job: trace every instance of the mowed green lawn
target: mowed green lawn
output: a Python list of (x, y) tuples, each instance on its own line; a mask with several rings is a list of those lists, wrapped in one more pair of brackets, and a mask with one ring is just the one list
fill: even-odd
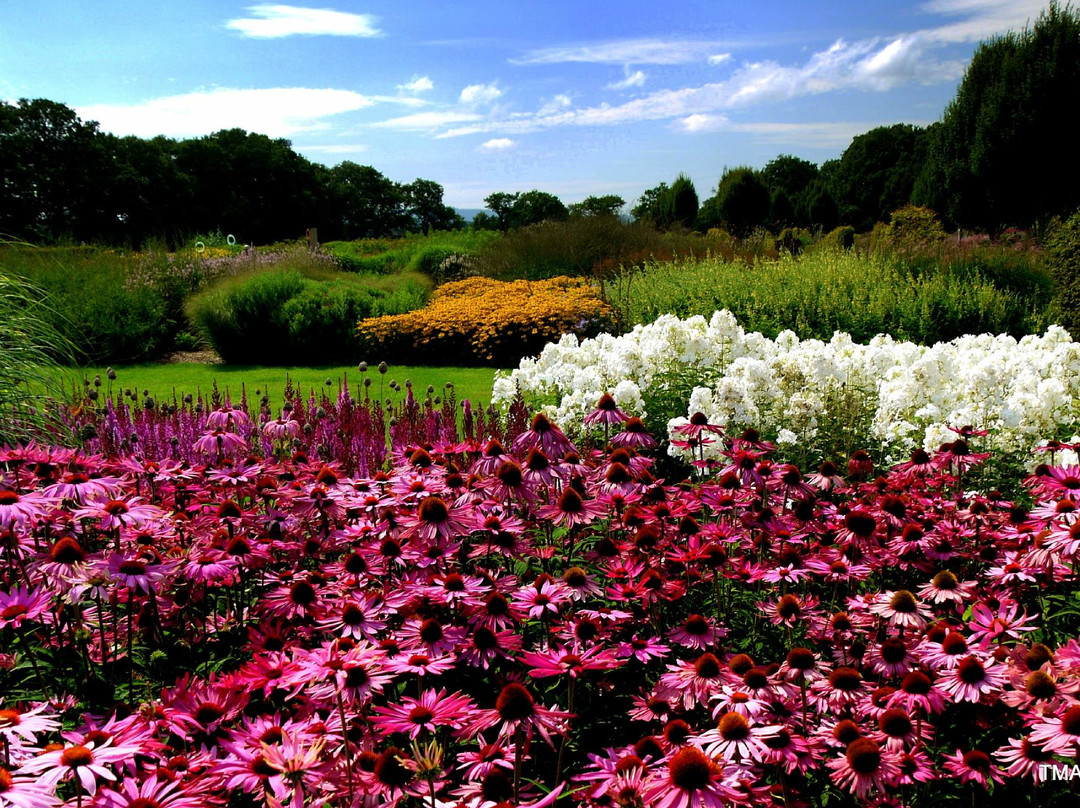
[[(61, 381), (69, 396), (75, 386), (100, 375), (102, 393), (115, 393), (127, 390), (137, 391), (141, 396), (145, 391), (158, 402), (168, 402), (187, 394), (209, 396), (216, 381), (219, 392), (228, 392), (235, 403), (245, 389), (252, 407), (263, 394), (269, 395), (272, 412), (280, 407), (287, 378), (300, 387), (306, 397), (313, 389), (318, 396), (324, 390), (335, 395), (346, 377), (353, 396), (362, 395), (365, 377), (372, 379), (368, 389), (373, 397), (404, 399), (406, 382), (411, 381), (414, 394), (419, 399), (426, 397), (429, 386), (433, 387), (436, 395), (442, 395), (447, 383), (453, 383), (458, 402), (468, 398), (475, 404), (489, 405), (495, 370), (488, 368), (425, 367), (390, 366), (384, 376), (374, 366), (361, 373), (357, 367), (297, 367), (291, 368), (180, 363), (175, 364), (146, 364), (115, 367), (116, 381), (109, 383), (104, 366), (64, 370)], [(400, 386), (400, 392), (391, 388), (392, 380)]]

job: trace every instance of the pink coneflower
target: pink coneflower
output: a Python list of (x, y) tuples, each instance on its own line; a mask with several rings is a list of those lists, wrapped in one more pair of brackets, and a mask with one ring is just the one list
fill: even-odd
[(60, 728), (60, 721), (45, 713), (51, 709), (49, 703), (43, 703), (24, 712), (14, 709), (6, 708), (0, 709), (0, 737), (6, 745), (12, 747), (21, 745), (25, 743), (32, 745), (36, 743), (38, 734), (55, 731)]
[(419, 700), (403, 695), (400, 702), (385, 707), (376, 706), (372, 709), (377, 716), (371, 719), (377, 731), (384, 735), (399, 733), (407, 734), (414, 740), (424, 731), (434, 732), (437, 727), (444, 726), (459, 730), (464, 720), (475, 707), (470, 698), (459, 693), (448, 694), (442, 689), (437, 691), (428, 689), (422, 692)]
[(565, 587), (552, 580), (539, 580), (535, 583), (523, 586), (514, 593), (513, 598), (514, 603), (522, 609), (527, 610), (528, 617), (532, 619), (538, 619), (544, 616), (551, 618), (557, 616), (561, 605), (570, 602), (570, 596)]
[(587, 525), (604, 514), (604, 506), (594, 500), (585, 500), (580, 493), (572, 487), (566, 487), (559, 495), (556, 503), (538, 508), (537, 515), (543, 519), (549, 519), (558, 525), (569, 529), (579, 525)]
[(671, 648), (653, 637), (642, 638), (634, 635), (630, 640), (620, 643), (616, 650), (616, 656), (626, 659), (634, 658), (645, 665), (655, 659), (662, 659), (671, 652)]
[(941, 688), (957, 701), (979, 702), (983, 696), (999, 690), (1005, 682), (1001, 666), (991, 661), (987, 662), (974, 655), (969, 655), (960, 660), (956, 668), (943, 675), (939, 681)]
[(423, 620), (416, 618), (409, 618), (401, 628), (398, 637), (403, 650), (421, 653), (433, 657), (452, 652), (456, 646), (462, 642), (465, 636), (465, 628), (450, 625), (444, 626), (438, 619), (430, 618)]
[(71, 515), (76, 524), (84, 519), (93, 519), (104, 532), (126, 527), (140, 527), (165, 519), (165, 514), (160, 508), (146, 503), (140, 496), (129, 499), (99, 500), (78, 509)]
[(15, 586), (9, 591), (0, 590), (0, 628), (11, 627), (18, 630), (25, 622), (52, 622), (49, 607), (53, 595), (44, 587), (30, 589), (22, 586)]
[(118, 790), (102, 790), (97, 797), (104, 808), (201, 808), (207, 805), (207, 795), (197, 782), (189, 781), (172, 781), (150, 777), (138, 782), (133, 779), (126, 779), (120, 783)]
[(728, 761), (743, 762), (752, 761), (756, 763), (762, 762), (768, 751), (764, 741), (776, 733), (780, 727), (752, 725), (750, 719), (740, 712), (732, 711), (719, 716), (716, 727), (692, 738), (692, 742), (712, 758), (721, 757)]
[(0, 808), (54, 808), (58, 803), (53, 787), (44, 785), (32, 778), (19, 773), (13, 774), (0, 764)]
[(864, 659), (864, 665), (868, 665), (874, 672), (885, 678), (896, 678), (902, 676), (915, 668), (917, 661), (904, 641), (898, 638), (889, 638), (878, 644), (872, 645)]
[(173, 564), (150, 563), (142, 554), (132, 558), (126, 558), (120, 554), (113, 554), (108, 561), (107, 567), (110, 577), (118, 584), (135, 592), (149, 593), (153, 590), (160, 590), (159, 583), (168, 577), (173, 568)]
[(954, 604), (961, 610), (964, 603), (974, 598), (976, 582), (972, 581), (960, 582), (954, 573), (948, 570), (943, 570), (935, 575), (931, 582), (922, 586), (918, 591), (918, 596), (936, 604), (947, 603)]
[(522, 663), (530, 667), (529, 675), (535, 678), (542, 678), (565, 675), (576, 679), (588, 670), (606, 670), (616, 667), (618, 663), (612, 651), (597, 646), (576, 652), (565, 648), (552, 648), (543, 652), (525, 652), (520, 655)]
[(727, 632), (723, 627), (714, 625), (712, 620), (700, 614), (691, 614), (680, 624), (668, 631), (667, 638), (684, 647), (702, 651), (712, 648), (718, 640), (726, 636)]
[(843, 487), (844, 481), (835, 464), (830, 461), (824, 461), (820, 466), (817, 472), (807, 475), (807, 483), (822, 491), (829, 492)]
[(651, 449), (657, 447), (658, 443), (647, 430), (641, 419), (637, 417), (630, 417), (625, 423), (622, 431), (612, 436), (611, 441), (612, 446), (619, 448), (631, 447), (637, 449)]
[(111, 748), (108, 742), (99, 747), (92, 741), (85, 745), (74, 744), (27, 759), (20, 764), (19, 774), (37, 775), (36, 784), (53, 789), (60, 781), (75, 778), (84, 793), (92, 796), (97, 790), (100, 780), (115, 782), (117, 777), (110, 767), (121, 765), (130, 759), (131, 750)]
[(775, 601), (770, 600), (757, 603), (757, 608), (775, 625), (793, 628), (816, 615), (818, 602), (817, 598), (812, 595), (800, 597), (794, 594), (789, 593), (782, 596)]
[(538, 413), (533, 419), (529, 429), (519, 435), (513, 443), (513, 451), (523, 455), (533, 448), (540, 448), (548, 458), (560, 458), (568, 452), (574, 451), (574, 446), (562, 431), (543, 413)]
[(468, 665), (486, 670), (499, 658), (508, 659), (522, 647), (522, 637), (513, 631), (496, 631), (484, 625), (479, 625), (464, 639), (463, 647), (459, 652), (459, 658)]
[(429, 496), (421, 501), (414, 516), (403, 519), (406, 537), (416, 536), (427, 542), (445, 541), (467, 534), (472, 527), (471, 509), (449, 505), (436, 496)]
[(972, 750), (965, 753), (958, 749), (953, 755), (944, 755), (945, 770), (963, 783), (974, 782), (986, 789), (990, 781), (998, 783), (1004, 782), (1000, 768), (993, 763), (989, 755), (979, 750)]
[(1035, 725), (1029, 737), (1031, 742), (1040, 746), (1050, 752), (1071, 757), (1076, 757), (1080, 740), (1080, 706), (1073, 706), (1066, 710), (1058, 717), (1044, 717), (1039, 723)]
[(845, 788), (860, 798), (866, 798), (872, 789), (883, 793), (894, 784), (899, 777), (900, 772), (897, 763), (897, 755), (881, 748), (877, 742), (869, 738), (859, 738), (849, 743), (843, 756), (827, 761), (827, 766), (832, 772), (831, 778), (838, 786)]
[(722, 808), (739, 795), (723, 781), (721, 768), (696, 747), (689, 746), (681, 749), (668, 760), (666, 773), (659, 773), (646, 787), (642, 796), (643, 804), (658, 808)]
[(913, 749), (907, 752), (900, 752), (897, 762), (900, 774), (895, 784), (909, 786), (932, 781), (937, 779), (937, 775), (927, 754), (922, 749)]
[(1039, 615), (1025, 615), (1017, 602), (1003, 599), (997, 607), (996, 613), (984, 603), (975, 603), (972, 612), (972, 621), (967, 624), (972, 633), (971, 640), (978, 641), (979, 647), (984, 650), (1006, 638), (1019, 640), (1022, 632), (1035, 631), (1039, 626), (1030, 625)]
[(668, 665), (668, 672), (661, 675), (656, 687), (656, 695), (673, 703), (681, 702), (684, 709), (690, 710), (696, 705), (706, 705), (714, 694), (718, 692), (724, 681), (724, 670), (716, 656), (706, 652), (693, 661), (683, 661)]
[(498, 738), (513, 739), (521, 732), (528, 739), (536, 732), (552, 747), (551, 735), (565, 732), (571, 713), (545, 708), (537, 704), (531, 693), (522, 684), (511, 682), (503, 687), (496, 700), (494, 709), (479, 709), (474, 711), (474, 716), (461, 731), (464, 736), (471, 737), (496, 726)]
[(314, 583), (304, 579), (293, 582), (286, 582), (281, 586), (271, 591), (261, 602), (261, 606), (268, 614), (293, 619), (307, 617), (316, 617), (321, 615), (320, 590)]
[(595, 581), (590, 578), (588, 573), (580, 567), (575, 566), (567, 569), (562, 576), (562, 583), (573, 601), (584, 601), (591, 597), (600, 597), (604, 591)]
[(601, 396), (594, 410), (587, 415), (584, 420), (585, 426), (603, 425), (610, 426), (626, 422), (630, 417), (620, 410), (614, 398), (609, 393), (605, 392)]
[(238, 455), (248, 450), (248, 443), (242, 436), (222, 429), (212, 429), (195, 441), (192, 447), (197, 454), (205, 455), (214, 460)]
[(41, 494), (36, 492), (21, 494), (11, 490), (0, 490), (0, 524), (6, 527), (14, 525), (22, 527), (42, 517), (50, 505), (50, 501)]
[(822, 679), (830, 673), (832, 665), (821, 660), (809, 649), (801, 647), (790, 650), (777, 674), (784, 680), (792, 684), (811, 683)]
[(382, 601), (376, 596), (357, 595), (341, 603), (335, 611), (326, 613), (318, 622), (320, 627), (333, 633), (338, 636), (361, 640), (377, 641), (379, 633), (387, 627), (387, 621), (383, 617)]
[(936, 714), (942, 712), (948, 699), (947, 694), (935, 685), (931, 679), (924, 673), (920, 671), (912, 671), (902, 678), (900, 688), (890, 696), (887, 702), (888, 707), (902, 707), (910, 714), (914, 714), (918, 709), (928, 714)]
[(884, 743), (888, 751), (899, 752), (912, 748), (932, 740), (934, 728), (928, 724), (918, 727), (906, 710), (894, 707), (885, 710), (877, 717), (878, 731), (872, 735), (879, 743)]
[(449, 654), (442, 656), (431, 657), (424, 654), (411, 653), (398, 653), (385, 660), (385, 669), (391, 672), (401, 674), (411, 674), (422, 677), (426, 675), (437, 676), (453, 669), (456, 663), (455, 657)]
[(842, 666), (836, 668), (825, 678), (813, 683), (812, 691), (819, 704), (833, 712), (837, 712), (859, 700), (868, 692), (862, 676), (859, 671), (851, 667)]
[(1054, 752), (1032, 742), (1028, 736), (1021, 739), (1009, 738), (1006, 745), (995, 751), (994, 755), (1006, 768), (1004, 774), (1008, 777), (1029, 776), (1037, 783), (1042, 782), (1042, 766), (1051, 763), (1054, 757)]
[(931, 616), (929, 606), (919, 601), (909, 590), (899, 590), (892, 592), (885, 592), (881, 599), (874, 602), (870, 608), (870, 612), (883, 618), (894, 626), (904, 629), (921, 630)]

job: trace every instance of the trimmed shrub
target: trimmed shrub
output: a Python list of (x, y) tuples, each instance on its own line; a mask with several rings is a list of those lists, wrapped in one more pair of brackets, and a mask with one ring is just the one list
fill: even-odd
[(455, 362), (503, 367), (514, 365), (525, 356), (537, 354), (546, 343), (557, 340), (564, 333), (591, 336), (611, 327), (614, 312), (585, 280), (561, 276), (542, 281), (532, 282), (522, 280), (507, 282), (478, 277), (445, 284), (436, 289), (429, 307), (405, 314), (362, 320), (356, 329), (370, 356), (401, 363), (438, 364), (452, 357)]
[(192, 299), (188, 306), (188, 314), (209, 342), (225, 361), (232, 364), (295, 365), (322, 365), (339, 364), (355, 360), (361, 345), (354, 326), (358, 319), (403, 312), (422, 306), (426, 302), (427, 289), (414, 278), (405, 278), (389, 289), (379, 288), (354, 277), (345, 276), (323, 281), (306, 278), (296, 269), (268, 271), (227, 282)]

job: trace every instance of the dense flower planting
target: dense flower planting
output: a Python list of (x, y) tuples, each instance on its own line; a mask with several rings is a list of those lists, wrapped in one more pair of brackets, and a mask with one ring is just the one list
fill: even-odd
[(436, 353), (462, 361), (503, 366), (540, 351), (543, 346), (565, 333), (594, 334), (611, 325), (613, 313), (587, 281), (562, 276), (545, 280), (504, 282), (482, 277), (474, 277), (441, 285), (435, 291), (428, 307), (412, 312), (362, 320), (358, 331), (381, 356), (404, 362), (429, 358)]
[[(814, 446), (835, 435), (834, 424), (852, 430), (863, 448), (883, 448), (899, 460), (916, 448), (935, 449), (949, 439), (948, 424), (968, 424), (991, 431), (998, 452), (1028, 452), (1039, 440), (1053, 437), (1080, 418), (1080, 346), (1061, 328), (1051, 327), (1043, 337), (969, 336), (927, 347), (879, 336), (866, 345), (854, 343), (848, 335), (837, 332), (829, 342), (801, 340), (788, 330), (774, 340), (743, 330), (729, 312), (719, 311), (709, 319), (664, 316), (619, 338), (606, 334), (582, 341), (570, 333), (496, 383), (495, 400), (510, 401), (519, 389), (527, 397), (554, 400), (547, 413), (564, 424), (580, 421), (603, 391), (611, 390), (620, 405), (636, 416), (648, 416), (647, 404), (672, 395), (679, 399), (679, 417), (668, 429), (684, 424), (689, 413), (702, 411), (714, 422), (741, 427), (756, 427), (786, 443)], [(716, 456), (720, 443), (705, 447), (706, 455)]]
[[(773, 459), (774, 447), (752, 432), (732, 433), (698, 413), (674, 433), (683, 445), (717, 445), (721, 461), (700, 481), (673, 484), (653, 476), (655, 440), (606, 393), (584, 418), (604, 446), (574, 445), (544, 414), (486, 441), (461, 435), (451, 420), (437, 441), (393, 440), (385, 469), (348, 474), (341, 462), (289, 452), (305, 431), (289, 417), (253, 425), (242, 409), (223, 406), (199, 413), (201, 434), (184, 436), (198, 456), (149, 458), (139, 444), (105, 454), (33, 445), (1, 450), (0, 671), (0, 806), (321, 806), (660, 805), (681, 807), (788, 804), (940, 805), (952, 800), (1069, 806), (1077, 797), (1053, 772), (1072, 767), (1080, 750), (1080, 613), (1076, 599), (1080, 468), (1056, 466), (1054, 452), (1025, 482), (1029, 504), (964, 491), (959, 477), (988, 458), (972, 449), (978, 430), (957, 429), (949, 445), (879, 473), (864, 452), (810, 473)], [(258, 455), (249, 435), (256, 429), (280, 446)], [(188, 423), (182, 407), (155, 417)]]

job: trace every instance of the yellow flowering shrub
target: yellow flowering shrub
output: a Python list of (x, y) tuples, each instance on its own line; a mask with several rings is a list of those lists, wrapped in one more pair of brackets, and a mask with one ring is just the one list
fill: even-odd
[(438, 286), (426, 307), (409, 313), (364, 319), (358, 325), (358, 333), (372, 351), (372, 358), (428, 363), (432, 361), (474, 363), (504, 367), (516, 365), (520, 358), (538, 353), (546, 343), (557, 340), (564, 333), (592, 336), (612, 326), (614, 312), (585, 280), (561, 276), (545, 280), (504, 282), (482, 277), (472, 277)]

